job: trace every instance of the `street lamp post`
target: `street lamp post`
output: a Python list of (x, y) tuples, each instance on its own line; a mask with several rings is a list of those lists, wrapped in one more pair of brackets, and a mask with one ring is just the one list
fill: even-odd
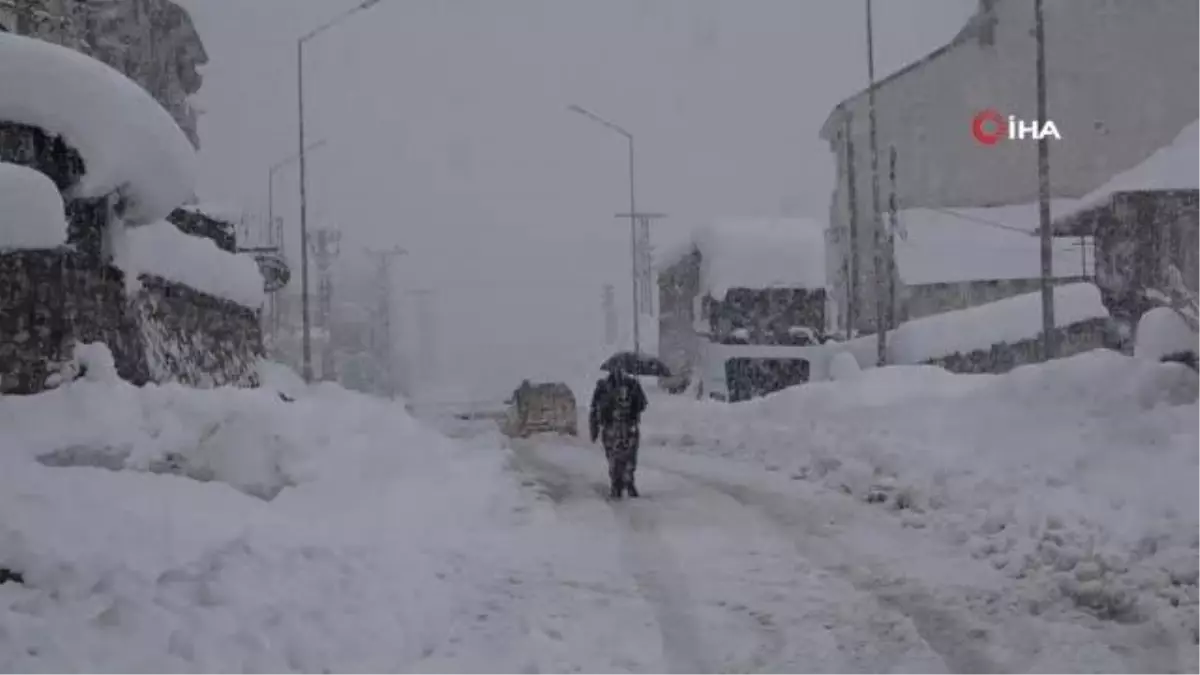
[(350, 16), (377, 4), (381, 0), (364, 0), (364, 1), (300, 37), (297, 42), (297, 73), (298, 94), (300, 185), (300, 222), (302, 329), (302, 359), (303, 377), (306, 383), (312, 383), (311, 345), (311, 324), (309, 311), (308, 282), (308, 230), (307, 225), (305, 127), (304, 102), (303, 53), (305, 43), (327, 30), (339, 24)]
[[(268, 193), (268, 241), (275, 246), (283, 254), (282, 228), (277, 231), (274, 211), (274, 188), (275, 176), (278, 171), (300, 159), (301, 153), (297, 153), (278, 162), (269, 168)], [(280, 321), (280, 312), (276, 304), (275, 293), (269, 297), (269, 328), (273, 338), (277, 337)], [(322, 139), (307, 146), (304, 150), (307, 153), (324, 145), (326, 141)], [(278, 241), (274, 240), (278, 234)]]
[(640, 353), (640, 311), (637, 282), (638, 277), (637, 222), (638, 215), (636, 211), (634, 161), (635, 156), (633, 135), (621, 127), (578, 105), (570, 105), (568, 111), (581, 115), (619, 134), (627, 139), (628, 145), (630, 201), (630, 211), (629, 215), (632, 267), (633, 334), (634, 348), (634, 353)]

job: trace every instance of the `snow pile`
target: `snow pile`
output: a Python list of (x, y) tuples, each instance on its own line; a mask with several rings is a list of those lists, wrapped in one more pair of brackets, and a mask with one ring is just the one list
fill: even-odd
[(253, 308), (260, 307), (265, 298), (262, 276), (253, 257), (226, 252), (209, 239), (184, 233), (169, 221), (159, 221), (152, 224), (136, 227), (115, 228), (114, 234), (114, 264), (125, 272), (127, 283), (133, 284), (141, 273), (150, 274), (187, 285), (199, 291)]
[(1200, 122), (1194, 121), (1183, 129), (1170, 144), (1159, 149), (1144, 162), (1129, 170), (1115, 176), (1106, 183), (1081, 199), (1077, 210), (1084, 210), (1101, 204), (1118, 192), (1157, 190), (1200, 190), (1200, 165), (1197, 161), (1197, 149), (1200, 145)]
[[(1033, 204), (988, 208), (948, 210), (914, 209), (897, 213), (898, 230), (904, 234), (895, 238), (895, 254), (898, 274), (905, 284), (916, 285), (984, 280), (1036, 279), (1041, 275), (1040, 241), (1036, 234), (1038, 230), (1038, 206)], [(1081, 252), (1079, 238), (1056, 237), (1053, 241), (1052, 255), (1054, 275), (1059, 278), (1086, 276), (1086, 268), (1092, 268), (1095, 259), (1090, 239), (1084, 242), (1086, 249)], [(1056, 216), (1075, 208), (1075, 200), (1060, 200), (1051, 201), (1051, 213)]]
[(0, 584), (0, 671), (247, 672), (520, 671), (529, 667), (528, 617), (537, 614), (514, 594), (530, 576), (547, 573), (534, 563), (545, 527), (522, 529), (530, 504), (510, 475), (504, 450), (460, 445), (423, 428), (395, 405), (326, 385), (304, 390), (294, 403), (269, 390), (196, 390), (173, 386), (136, 387), (104, 379), (82, 379), (38, 396), (0, 398), (0, 427), (6, 431), (0, 463), (0, 567), (17, 572), (24, 580)]
[(0, 249), (12, 248), (35, 249), (54, 248), (65, 244), (67, 236), (67, 226), (63, 201), (53, 181), (40, 172), (23, 166), (0, 162)]
[(196, 160), (193, 147), (171, 116), (141, 87), (111, 67), (78, 52), (43, 41), (0, 32), (0, 120), (35, 126), (51, 134), (60, 135), (82, 155), (87, 171), (77, 189), (79, 197), (96, 197), (119, 191), (124, 202), (124, 219), (133, 224), (144, 224), (166, 217), (173, 209), (192, 197), (195, 190), (194, 166)]
[[(889, 336), (888, 347), (892, 363), (913, 364), (941, 356), (989, 348), (996, 343), (1013, 343), (1037, 337), (1042, 331), (1042, 311), (1041, 296), (1040, 292), (1025, 294), (962, 310), (929, 316), (902, 324)], [(1054, 291), (1056, 327), (1061, 328), (1093, 319), (1109, 318), (1098, 288), (1091, 283), (1077, 283), (1056, 287)]]
[(1188, 351), (1199, 352), (1197, 334), (1176, 311), (1168, 307), (1156, 307), (1147, 311), (1140, 319), (1136, 331), (1134, 353), (1138, 358), (1157, 360), (1165, 356)]
[(1086, 611), (1102, 618), (1126, 621), (1161, 619), (1183, 644), (1193, 644), (1197, 612), (1197, 453), (1199, 437), (1196, 374), (1181, 365), (1147, 362), (1104, 350), (1021, 368), (1004, 375), (954, 375), (930, 366), (899, 366), (866, 371), (846, 381), (809, 384), (749, 403), (728, 405), (700, 401), (651, 410), (643, 427), (645, 442), (677, 445), (689, 452), (751, 460), (801, 480), (814, 481), (895, 512), (900, 526), (931, 529), (1012, 577), (1031, 613)]
[[(1040, 291), (1011, 297), (990, 303), (904, 322), (888, 335), (888, 362), (899, 365), (914, 365), (955, 354), (989, 349), (993, 344), (1018, 342), (1038, 337), (1041, 333), (1042, 321)], [(1099, 289), (1091, 283), (1076, 283), (1055, 287), (1055, 321), (1059, 329), (1094, 319), (1106, 319), (1110, 316), (1103, 304)], [(835, 357), (842, 352), (852, 354), (862, 367), (873, 367), (876, 362), (877, 341), (875, 336), (867, 336), (840, 343), (830, 343)]]

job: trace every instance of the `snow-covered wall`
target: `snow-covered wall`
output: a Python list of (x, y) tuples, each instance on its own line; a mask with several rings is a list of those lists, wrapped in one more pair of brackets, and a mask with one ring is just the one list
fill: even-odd
[(0, 255), (0, 334), (0, 392), (28, 394), (44, 390), (58, 365), (72, 361), (75, 343), (104, 342), (114, 354), (118, 375), (135, 384), (176, 381), (190, 386), (255, 385), (254, 362), (263, 353), (257, 311), (160, 278), (142, 275), (140, 289), (130, 297), (123, 272), (112, 266), (96, 266), (89, 255), (65, 247), (54, 249), (8, 251)]
[[(1055, 197), (1080, 198), (1115, 175), (1142, 162), (1198, 117), (1198, 3), (1173, 0), (1058, 0), (1044, 5), (1049, 114), (1064, 137), (1052, 143), (1050, 167), (1051, 190)], [(876, 94), (878, 144), (882, 168), (881, 195), (888, 195), (887, 162), (889, 146), (897, 149), (896, 186), (898, 207), (975, 207), (1030, 203), (1037, 200), (1036, 142), (1003, 142), (989, 148), (974, 141), (969, 129), (974, 114), (989, 107), (1028, 121), (1036, 119), (1036, 99), (1032, 2), (1028, 0), (997, 0), (956, 45), (879, 84)], [(843, 109), (852, 119), (863, 307), (873, 307), (871, 189), (866, 92), (844, 102)], [(831, 204), (834, 255), (830, 255), (831, 288), (839, 301), (845, 294), (839, 275), (841, 258), (848, 255), (847, 167), (842, 137), (843, 117), (837, 110), (821, 132), (837, 158), (836, 187)], [(867, 324), (875, 312), (859, 312)]]

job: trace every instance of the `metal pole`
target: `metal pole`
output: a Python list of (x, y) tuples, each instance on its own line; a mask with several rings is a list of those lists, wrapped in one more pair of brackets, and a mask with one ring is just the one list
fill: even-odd
[[(1049, 155), (1049, 140), (1043, 135), (1038, 140), (1038, 167), (1041, 258), (1041, 286), (1044, 360), (1056, 358), (1057, 353), (1053, 285), (1051, 220), (1050, 207)], [(1034, 0), (1035, 21), (1037, 101), (1037, 124), (1044, 124), (1047, 119), (1045, 45), (1043, 15), (1043, 0)]]
[(856, 166), (856, 156), (852, 134), (852, 117), (848, 114), (845, 121), (845, 131), (847, 159), (847, 188), (850, 252), (848, 267), (849, 285), (849, 300), (847, 308), (847, 320), (848, 324), (847, 339), (851, 339), (858, 327), (858, 315), (859, 291), (861, 279), (858, 228), (858, 212)]
[(887, 327), (893, 330), (896, 326), (896, 285), (895, 242), (897, 214), (896, 175), (897, 152), (894, 145), (889, 146), (889, 179), (890, 183), (889, 198), (889, 225), (886, 240), (887, 244), (888, 298)]
[(299, 173), (300, 213), (301, 286), (302, 324), (302, 376), (306, 383), (312, 383), (311, 342), (311, 328), (309, 310), (308, 245), (306, 186), (305, 125), (303, 79), (303, 52), (304, 38), (297, 42), (298, 101), (299, 127), (300, 169)]
[(886, 343), (887, 329), (885, 322), (885, 307), (886, 297), (884, 281), (883, 238), (880, 203), (875, 96), (875, 87), (873, 45), (872, 0), (866, 0), (866, 26), (868, 73), (869, 81), (868, 95), (869, 117), (869, 136), (871, 163), (871, 174), (875, 291), (876, 307), (877, 365), (882, 366), (886, 364), (887, 347)]
[(640, 354), (640, 307), (638, 291), (638, 254), (636, 224), (637, 218), (635, 195), (634, 160), (634, 139), (632, 134), (628, 134), (629, 154), (630, 200), (630, 221), (632, 272), (631, 280), (632, 284), (633, 332), (634, 352)]

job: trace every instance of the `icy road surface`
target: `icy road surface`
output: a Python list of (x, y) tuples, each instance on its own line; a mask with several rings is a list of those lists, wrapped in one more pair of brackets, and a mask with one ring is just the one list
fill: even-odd
[[(1034, 617), (1006, 598), (1006, 580), (990, 568), (914, 530), (900, 530), (855, 500), (782, 477), (773, 482), (764, 472), (743, 470), (723, 461), (684, 456), (660, 447), (644, 452), (639, 474), (640, 499), (607, 502), (603, 455), (596, 446), (547, 438), (513, 442), (515, 468), (553, 504), (560, 559), (554, 562), (561, 588), (574, 590), (554, 604), (573, 608), (568, 614), (541, 616), (548, 643), (589, 639), (606, 651), (610, 666), (636, 671), (663, 669), (667, 672), (874, 672), (1177, 671), (1179, 667), (1151, 628), (1127, 631), (1053, 623)], [(565, 650), (558, 668), (591, 670), (603, 665), (577, 662)]]

